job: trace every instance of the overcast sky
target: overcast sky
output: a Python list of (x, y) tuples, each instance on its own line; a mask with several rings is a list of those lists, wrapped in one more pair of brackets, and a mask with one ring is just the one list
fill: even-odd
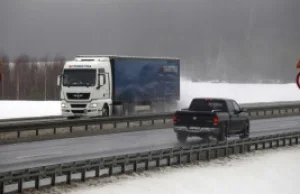
[(220, 51), (230, 63), (235, 63), (245, 61), (243, 57), (259, 66), (277, 63), (281, 58), (278, 53), (287, 53), (289, 59), (293, 62), (300, 57), (300, 0), (155, 0), (12, 0), (0, 0), (0, 52), (5, 52), (11, 56), (15, 56), (24, 53), (40, 57), (46, 54), (53, 55), (59, 53), (70, 59), (79, 54), (110, 54), (175, 56), (190, 60), (204, 63), (217, 58)]

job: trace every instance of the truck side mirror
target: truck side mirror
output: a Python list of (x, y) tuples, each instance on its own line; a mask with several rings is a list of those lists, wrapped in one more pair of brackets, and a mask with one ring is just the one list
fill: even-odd
[(57, 78), (57, 86), (60, 86), (61, 82), (61, 75), (58, 75)]

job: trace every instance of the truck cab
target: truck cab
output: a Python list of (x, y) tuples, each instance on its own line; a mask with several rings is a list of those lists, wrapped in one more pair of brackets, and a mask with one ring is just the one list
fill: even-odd
[(82, 56), (78, 56), (72, 61), (67, 61), (64, 66), (62, 74), (58, 76), (57, 84), (61, 87), (60, 96), (61, 100), (61, 104), (62, 116), (70, 118), (86, 116), (88, 117), (99, 116), (107, 116), (111, 115), (111, 110), (110, 106), (112, 103), (111, 94), (111, 74), (110, 61), (108, 57), (96, 57)]

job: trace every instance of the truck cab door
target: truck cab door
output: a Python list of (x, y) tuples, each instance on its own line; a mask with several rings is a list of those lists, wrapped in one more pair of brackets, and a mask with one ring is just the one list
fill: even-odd
[(227, 101), (227, 102), (229, 117), (230, 125), (229, 123), (230, 127), (229, 125), (230, 129), (230, 134), (234, 134), (238, 129), (238, 116), (235, 112), (235, 108), (233, 102), (231, 101)]
[(105, 99), (109, 99), (110, 97), (110, 85), (109, 85), (110, 83), (109, 74), (104, 72), (104, 70), (103, 69), (99, 69), (99, 79), (101, 79), (101, 85), (99, 89), (100, 89), (100, 98)]
[(232, 101), (232, 102), (234, 106), (235, 112), (236, 110), (237, 120), (237, 130), (239, 131), (243, 129), (245, 120), (245, 115), (244, 115), (245, 113), (244, 112), (240, 112), (241, 108), (240, 107), (237, 103), (236, 101)]

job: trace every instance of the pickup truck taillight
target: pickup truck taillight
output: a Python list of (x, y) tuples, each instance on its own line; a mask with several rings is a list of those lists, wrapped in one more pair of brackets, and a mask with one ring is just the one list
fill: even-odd
[(219, 119), (216, 115), (213, 119), (213, 124), (216, 125), (219, 123)]
[(173, 122), (179, 121), (178, 120), (178, 118), (175, 114), (173, 117)]

